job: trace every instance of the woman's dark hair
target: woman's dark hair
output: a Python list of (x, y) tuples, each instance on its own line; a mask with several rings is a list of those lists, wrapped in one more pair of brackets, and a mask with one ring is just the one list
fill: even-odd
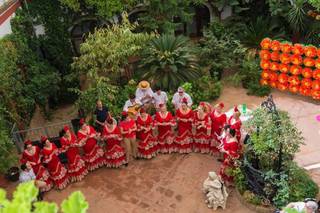
[(224, 130), (230, 129), (231, 127), (231, 126), (227, 124), (224, 126)]
[(26, 164), (22, 164), (20, 167), (21, 170), (25, 171), (27, 168)]
[(233, 137), (234, 137), (236, 133), (235, 129), (230, 128), (229, 131), (230, 135)]
[(63, 129), (59, 131), (59, 137), (63, 137), (66, 133), (67, 132)]
[(121, 115), (121, 120), (124, 121), (128, 116), (129, 115)]
[(27, 149), (28, 144), (24, 144), (24, 150)]

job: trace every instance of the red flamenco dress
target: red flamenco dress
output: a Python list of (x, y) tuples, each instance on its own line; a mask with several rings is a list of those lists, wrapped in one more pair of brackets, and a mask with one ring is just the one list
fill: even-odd
[(211, 135), (212, 141), (210, 146), (210, 150), (211, 154), (213, 154), (219, 152), (218, 148), (216, 147), (220, 144), (218, 138), (222, 133), (223, 128), (226, 123), (227, 119), (226, 114), (224, 113), (217, 113), (215, 109), (210, 115), (211, 121)]
[(102, 148), (98, 146), (97, 141), (95, 138), (96, 134), (96, 132), (92, 126), (87, 125), (85, 130), (80, 129), (77, 134), (80, 144), (83, 144), (82, 148), (84, 153), (83, 159), (85, 162), (86, 166), (89, 171), (92, 171), (98, 168), (103, 166), (105, 163), (104, 152)]
[(71, 182), (75, 182), (80, 181), (88, 174), (88, 170), (86, 168), (84, 160), (83, 160), (79, 154), (79, 150), (76, 136), (72, 133), (70, 133), (70, 138), (65, 137), (65, 136), (61, 137), (60, 141), (61, 145), (61, 151), (65, 152), (68, 160), (67, 169), (68, 167), (68, 174)]
[(241, 129), (242, 123), (240, 119), (236, 120), (236, 118), (235, 120), (233, 114), (228, 120), (228, 122), (227, 122), (231, 127), (232, 130), (233, 128), (236, 132), (236, 136), (238, 141), (242, 140), (241, 139)]
[(177, 135), (175, 139), (176, 149), (177, 152), (182, 153), (188, 153), (192, 152), (193, 141), (192, 128), (192, 121), (193, 123), (194, 114), (191, 108), (188, 112), (184, 113), (179, 109), (176, 112), (176, 116), (178, 123), (178, 128)]
[(106, 166), (112, 168), (118, 168), (123, 165), (127, 163), (126, 158), (126, 153), (124, 148), (120, 145), (122, 140), (121, 131), (120, 133), (120, 128), (116, 125), (113, 126), (113, 129), (110, 129), (105, 125), (103, 129), (102, 135), (105, 140), (106, 144), (105, 159)]
[[(48, 170), (41, 164), (40, 155), (41, 150), (40, 149), (38, 146), (33, 146), (33, 153), (29, 153), (28, 150), (24, 150), (24, 151), (20, 160), (20, 163), (23, 164), (29, 163), (31, 166), (36, 176), (36, 180), (38, 180), (42, 181), (46, 183), (46, 186), (40, 189), (43, 191), (49, 191), (53, 187), (53, 183), (51, 178), (50, 177)], [(30, 143), (31, 145), (31, 140)]]
[(51, 178), (53, 181), (56, 187), (61, 190), (65, 188), (69, 182), (69, 177), (67, 171), (67, 170), (61, 163), (57, 155), (58, 151), (58, 148), (52, 143), (50, 143), (50, 147), (44, 147), (41, 152), (41, 154), (43, 157), (43, 163), (45, 163)]
[(153, 122), (152, 117), (148, 114), (145, 120), (140, 116), (139, 115), (136, 121), (137, 125), (137, 138), (139, 139), (138, 150), (138, 156), (142, 158), (151, 159), (151, 158), (156, 156), (158, 150), (156, 138), (153, 135), (153, 129), (152, 131), (153, 126)]
[(220, 175), (224, 181), (231, 183), (233, 182), (233, 176), (230, 176), (227, 171), (235, 167), (236, 160), (239, 158), (239, 150), (238, 143), (235, 138), (234, 140), (228, 141), (225, 140), (223, 145), (223, 149), (225, 150), (224, 156), (224, 160), (221, 166), (220, 171)]
[(158, 142), (158, 151), (162, 153), (171, 153), (175, 151), (174, 137), (174, 133), (172, 129), (172, 125), (173, 126), (176, 124), (174, 118), (170, 112), (164, 112), (166, 113), (161, 112), (157, 112), (155, 117), (155, 121), (154, 122), (158, 129), (158, 134), (157, 138)]
[(194, 140), (194, 150), (195, 152), (208, 153), (210, 152), (211, 137), (210, 133), (211, 127), (211, 122), (210, 118), (208, 114), (203, 114), (205, 115), (201, 118), (199, 114), (200, 113), (195, 113), (194, 120), (195, 131)]

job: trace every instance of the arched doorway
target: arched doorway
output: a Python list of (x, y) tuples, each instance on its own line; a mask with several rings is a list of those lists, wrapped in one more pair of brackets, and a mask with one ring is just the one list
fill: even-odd
[(202, 37), (203, 35), (203, 29), (210, 24), (210, 12), (209, 8), (205, 5), (196, 5), (192, 7), (194, 15), (191, 23), (187, 25), (187, 31), (189, 36), (192, 37)]

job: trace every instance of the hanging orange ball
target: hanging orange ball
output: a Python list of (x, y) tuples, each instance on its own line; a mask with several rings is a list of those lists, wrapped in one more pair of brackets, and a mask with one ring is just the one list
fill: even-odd
[(302, 71), (302, 68), (301, 67), (296, 65), (292, 65), (290, 68), (290, 73), (294, 75), (300, 75)]
[(279, 66), (279, 70), (283, 73), (285, 73), (289, 72), (290, 66), (286, 64), (280, 64)]
[(310, 58), (311, 57), (306, 57), (303, 61), (304, 65), (307, 67), (312, 67), (316, 64), (315, 63), (314, 59)]
[(271, 53), (267, 50), (264, 49), (260, 51), (259, 54), (260, 58), (263, 60), (270, 60), (270, 55)]
[(292, 47), (292, 52), (293, 54), (302, 55), (304, 52), (304, 46), (300, 44), (294, 44), (293, 49)]
[(260, 65), (260, 67), (264, 70), (271, 68), (270, 67), (270, 61), (266, 60), (261, 60)]
[(320, 81), (318, 80), (314, 80), (312, 83), (312, 89), (316, 91), (320, 91)]
[(280, 49), (281, 46), (281, 43), (279, 41), (275, 40), (274, 39), (271, 43), (271, 49), (274, 51), (280, 51), (281, 47)]
[(312, 69), (307, 67), (308, 68), (303, 68), (302, 73), (303, 77), (305, 78), (309, 78), (313, 77), (313, 73)]
[(304, 88), (310, 89), (312, 87), (312, 83), (313, 83), (311, 79), (305, 78), (301, 80), (301, 86)]
[(280, 61), (284, 64), (289, 64), (291, 61), (291, 55), (286, 53), (282, 53), (284, 54), (280, 54)]
[(313, 72), (313, 78), (317, 80), (320, 80), (320, 69), (315, 69)]
[(260, 45), (262, 49), (270, 49), (271, 48), (271, 44), (272, 40), (270, 38), (266, 38), (262, 40), (260, 44)]
[(283, 73), (282, 72), (279, 76), (278, 74), (278, 82), (282, 84), (283, 84), (287, 83), (288, 79), (288, 75)]
[(299, 91), (300, 87), (298, 86), (290, 85), (289, 87), (289, 91), (293, 93), (297, 93)]
[(290, 83), (290, 85), (296, 86), (300, 85), (300, 81), (298, 76), (291, 76), (288, 78), (288, 82)]
[(295, 65), (301, 65), (303, 61), (302, 57), (301, 56), (301, 55), (294, 54), (296, 55), (292, 55), (291, 58), (291, 63)]
[(315, 46), (309, 45), (311, 46), (307, 46), (304, 48), (304, 52), (305, 56), (310, 57), (312, 58), (317, 56), (317, 48)]
[(271, 62), (270, 65), (270, 70), (275, 71), (279, 70), (279, 63), (275, 62)]
[(289, 43), (281, 43), (281, 46), (280, 47), (282, 52), (285, 53), (290, 53), (292, 48), (292, 45)]
[(280, 56), (279, 52), (272, 52), (270, 55), (271, 60), (274, 61), (279, 61), (280, 57)]

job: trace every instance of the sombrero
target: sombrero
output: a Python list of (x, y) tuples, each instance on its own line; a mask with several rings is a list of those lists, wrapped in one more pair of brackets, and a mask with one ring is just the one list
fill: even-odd
[(142, 89), (146, 89), (150, 88), (150, 83), (147, 81), (141, 81), (140, 83), (139, 81), (138, 88)]

